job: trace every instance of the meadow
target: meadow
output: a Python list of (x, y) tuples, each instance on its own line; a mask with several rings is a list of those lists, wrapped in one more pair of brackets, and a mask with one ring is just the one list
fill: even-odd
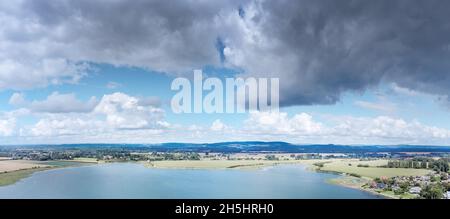
[(47, 167), (48, 165), (31, 161), (23, 160), (12, 160), (2, 159), (4, 160), (0, 160), (0, 173), (15, 171), (20, 170), (35, 168), (43, 167)]
[(95, 160), (95, 163), (92, 159), (87, 158), (87, 159), (68, 160), (54, 161), (39, 161), (17, 160), (8, 160), (6, 159), (0, 160), (0, 186), (3, 186), (13, 184), (22, 179), (25, 178), (38, 171), (46, 170), (54, 168), (59, 168), (77, 166), (97, 163)]
[(372, 179), (382, 177), (407, 176), (417, 176), (426, 175), (432, 171), (423, 169), (394, 168), (389, 168), (379, 167), (387, 164), (388, 160), (361, 161), (353, 159), (347, 160), (342, 159), (340, 160), (334, 160), (323, 164), (323, 167), (320, 168), (321, 171), (335, 172), (344, 173), (370, 178)]
[(18, 181), (29, 176), (34, 173), (38, 171), (46, 170), (51, 168), (53, 168), (49, 166), (47, 167), (38, 167), (27, 169), (18, 170), (9, 172), (3, 173), (0, 174), (0, 186), (4, 186), (16, 183)]
[(172, 160), (170, 161), (157, 161), (147, 162), (144, 164), (148, 167), (157, 168), (177, 168), (198, 169), (202, 169), (204, 168), (209, 169), (232, 168), (257, 168), (275, 165), (282, 164), (291, 164), (308, 163), (301, 160), (283, 160), (279, 161), (261, 160), (182, 160), (178, 161)]

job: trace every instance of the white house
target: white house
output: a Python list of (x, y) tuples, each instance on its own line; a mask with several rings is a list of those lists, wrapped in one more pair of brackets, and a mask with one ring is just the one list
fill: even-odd
[(446, 199), (450, 199), (450, 191), (447, 191), (444, 195), (445, 200)]
[(421, 188), (416, 186), (417, 187), (411, 187), (409, 191), (409, 193), (414, 194), (419, 194), (421, 192)]

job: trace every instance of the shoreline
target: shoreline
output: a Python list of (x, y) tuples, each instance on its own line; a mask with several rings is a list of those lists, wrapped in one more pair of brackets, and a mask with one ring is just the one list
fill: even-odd
[(278, 165), (293, 164), (304, 164), (306, 163), (298, 160), (283, 160), (279, 161), (257, 160), (172, 160), (170, 161), (162, 161), (142, 162), (138, 162), (143, 164), (146, 168), (169, 169), (256, 169), (274, 166)]
[[(359, 178), (355, 177), (346, 175), (342, 175), (342, 172), (338, 178), (328, 180), (327, 183), (328, 183), (344, 187), (354, 189), (372, 194), (385, 199), (399, 199), (399, 198), (394, 196), (390, 196), (386, 194), (380, 193), (371, 189), (367, 189), (362, 187), (362, 185), (354, 185), (345, 183), (342, 179), (349, 179), (362, 180)], [(334, 173), (329, 173), (332, 174)], [(364, 179), (367, 180), (369, 179)]]
[(12, 185), (18, 182), (23, 179), (30, 177), (33, 174), (37, 172), (48, 170), (55, 169), (55, 167), (36, 167), (38, 168), (33, 168), (17, 170), (4, 173), (0, 173), (0, 187), (5, 186)]
[(74, 160), (53, 160), (55, 161), (41, 162), (36, 162), (37, 166), (41, 164), (44, 166), (38, 166), (30, 168), (22, 169), (0, 173), (0, 187), (12, 185), (20, 181), (29, 177), (38, 172), (51, 170), (63, 168), (78, 167), (76, 166), (90, 165), (99, 164), (92, 162), (86, 162)]
[[(319, 166), (313, 165), (323, 160), (279, 160), (275, 161), (263, 160), (178, 160), (172, 160), (168, 161), (145, 162), (145, 161), (131, 162), (134, 163), (140, 164), (147, 168), (164, 169), (210, 169), (208, 170), (226, 169), (254, 170), (281, 165), (303, 165), (307, 171), (313, 171), (319, 173), (325, 173), (334, 175), (337, 177), (326, 181), (327, 183), (358, 190), (369, 193), (376, 196), (388, 199), (402, 199), (402, 197), (392, 194), (387, 194), (377, 190), (362, 187), (373, 179), (369, 177), (356, 177), (344, 172), (326, 170), (322, 170)], [(100, 161), (94, 162), (86, 162), (74, 160), (61, 160), (57, 161), (39, 162), (35, 164), (42, 164), (48, 166), (39, 166), (31, 168), (12, 171), (4, 173), (0, 173), (0, 187), (15, 184), (21, 180), (29, 177), (33, 174), (37, 172), (56, 169), (98, 164), (103, 163), (116, 163), (115, 161), (111, 162), (104, 162)]]
[(320, 167), (316, 166), (313, 164), (307, 164), (307, 168), (305, 169), (319, 173), (325, 173), (335, 175), (338, 177), (333, 179), (327, 180), (327, 183), (357, 190), (369, 193), (373, 195), (387, 199), (400, 199), (397, 197), (389, 196), (389, 195), (381, 193), (379, 193), (373, 190), (369, 189), (363, 188), (363, 184), (346, 183), (346, 180), (356, 180), (360, 181), (364, 180), (367, 181), (372, 180), (371, 178), (363, 177), (359, 177), (352, 176), (347, 173), (335, 171), (321, 170)]
[[(188, 166), (157, 166), (151, 163), (144, 163), (145, 166), (149, 168), (168, 169), (227, 169), (235, 169), (233, 168), (242, 169), (257, 169), (266, 167), (270, 167), (280, 165), (304, 165), (306, 170), (315, 172), (320, 173), (325, 173), (335, 175), (338, 177), (326, 182), (332, 184), (344, 187), (358, 190), (369, 193), (373, 195), (387, 199), (399, 199), (398, 197), (392, 196), (385, 194), (369, 189), (361, 187), (371, 179), (363, 177), (360, 178), (348, 175), (347, 173), (335, 171), (322, 170), (318, 167), (313, 164), (323, 160), (291, 160), (289, 161), (277, 161), (254, 164), (250, 164), (237, 166), (222, 167), (212, 166), (195, 167), (187, 165)], [(360, 181), (364, 181), (364, 183), (356, 184), (346, 183), (341, 179), (355, 180)], [(170, 163), (184, 164), (187, 162), (179, 161), (167, 161)], [(224, 162), (232, 162), (230, 161), (221, 161)], [(204, 161), (196, 161), (199, 162), (206, 162)], [(212, 162), (218, 162), (217, 160)], [(189, 162), (194, 162), (192, 161), (186, 161)]]

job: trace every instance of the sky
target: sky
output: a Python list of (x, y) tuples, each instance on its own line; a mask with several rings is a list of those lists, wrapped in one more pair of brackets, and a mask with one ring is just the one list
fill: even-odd
[[(80, 0), (19, 0), (12, 2), (0, 1), (0, 145), (88, 143), (131, 143), (256, 141), (283, 141), (300, 144), (313, 144), (392, 145), (397, 144), (450, 145), (450, 48), (449, 1), (429, 0), (332, 1), (328, 0), (271, 1), (267, 0), (231, 1), (177, 0), (172, 1)], [(278, 112), (254, 111), (241, 114), (211, 113), (174, 113), (169, 102), (178, 91), (171, 90), (171, 84), (176, 77), (192, 78), (195, 69), (203, 70), (204, 77), (231, 78), (280, 78), (280, 108)]]

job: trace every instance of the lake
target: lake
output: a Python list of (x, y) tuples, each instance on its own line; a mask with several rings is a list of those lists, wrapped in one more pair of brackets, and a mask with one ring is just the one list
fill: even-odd
[(210, 170), (204, 169), (200, 170), (182, 169), (157, 169), (147, 168), (140, 164), (132, 163), (113, 163), (87, 166), (63, 168), (37, 172), (31, 176), (12, 185), (0, 187), (0, 198), (67, 198), (71, 199), (86, 198), (90, 199), (105, 198), (146, 198), (179, 199), (186, 198), (190, 199), (203, 198), (281, 198), (285, 199), (304, 198), (322, 199), (320, 198), (371, 199), (379, 197), (366, 192), (327, 183), (326, 181), (340, 176), (332, 174), (309, 171), (302, 165), (282, 165), (260, 169), (220, 169)]

